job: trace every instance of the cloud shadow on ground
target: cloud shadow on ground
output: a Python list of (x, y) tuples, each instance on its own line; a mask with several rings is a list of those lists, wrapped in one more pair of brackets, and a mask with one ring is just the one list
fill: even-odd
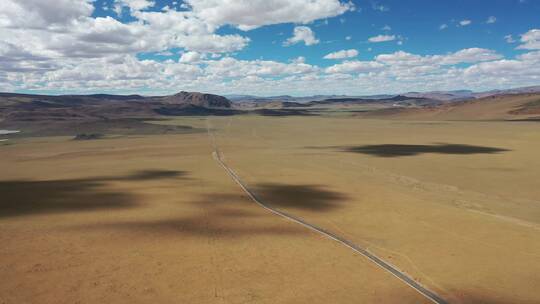
[(283, 184), (268, 183), (264, 184), (258, 184), (253, 189), (258, 198), (272, 206), (279, 207), (301, 209), (320, 212), (332, 210), (339, 207), (340, 202), (347, 198), (346, 196), (340, 193), (328, 190), (326, 190), (323, 186), (315, 185), (291, 185)]
[(137, 203), (134, 195), (126, 192), (114, 191), (106, 188), (107, 182), (122, 181), (145, 181), (166, 178), (185, 178), (187, 172), (181, 171), (159, 170), (143, 170), (124, 176), (100, 177), (81, 179), (53, 180), (38, 181), (16, 180), (0, 181), (0, 218), (41, 214), (47, 214), (101, 210), (110, 210), (135, 207)]
[(366, 145), (356, 146), (339, 147), (340, 151), (345, 152), (358, 153), (387, 158), (395, 157), (414, 156), (427, 153), (442, 154), (461, 155), (484, 154), (493, 154), (510, 151), (506, 149), (494, 147), (479, 146), (460, 144), (450, 144), (440, 143), (442, 144), (424, 145), (396, 144)]
[[(165, 219), (144, 219), (121, 222), (113, 222), (78, 226), (83, 230), (91, 228), (96, 229), (118, 229), (127, 231), (131, 233), (158, 233), (162, 235), (179, 235), (235, 238), (256, 235), (295, 235), (309, 233), (306, 229), (278, 220), (276, 216), (258, 206), (242, 193), (237, 194), (213, 193), (202, 196), (198, 199), (187, 203), (196, 208), (184, 210), (177, 217), (173, 214)], [(253, 188), (259, 199), (272, 206), (287, 209), (300, 209), (321, 212), (325, 212), (339, 207), (339, 202), (346, 197), (339, 193), (326, 190), (322, 186), (308, 185), (260, 184)]]

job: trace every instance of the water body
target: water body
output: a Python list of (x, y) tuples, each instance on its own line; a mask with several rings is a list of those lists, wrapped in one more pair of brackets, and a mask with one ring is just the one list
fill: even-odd
[(4, 130), (0, 129), (0, 135), (5, 135), (9, 134), (18, 133), (21, 131), (17, 130)]

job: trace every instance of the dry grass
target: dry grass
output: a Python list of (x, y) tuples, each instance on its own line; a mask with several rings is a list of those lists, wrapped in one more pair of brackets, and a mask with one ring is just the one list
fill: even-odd
[[(535, 288), (540, 282), (540, 236), (540, 189), (535, 185), (540, 178), (540, 161), (536, 152), (540, 147), (540, 135), (537, 123), (481, 122), (418, 122), (333, 118), (289, 118), (277, 120), (244, 117), (217, 120), (213, 123), (219, 130), (218, 141), (229, 163), (263, 200), (277, 207), (362, 244), (440, 293), (452, 303), (534, 303), (540, 300)], [(304, 208), (300, 197), (326, 197), (315, 190), (306, 196), (306, 185), (324, 185), (324, 190), (341, 199), (331, 200), (328, 208)], [(287, 185), (288, 191), (259, 189), (258, 185), (273, 184)]]
[[(13, 140), (11, 145), (0, 146), (0, 261), (0, 275), (5, 279), (0, 282), (0, 303), (247, 303), (422, 303), (426, 301), (404, 284), (346, 248), (266, 212), (248, 200), (212, 158), (212, 146), (206, 133), (128, 137), (91, 141), (74, 141), (69, 137), (49, 137)], [(333, 116), (266, 117), (245, 115), (210, 119), (225, 160), (263, 201), (356, 242), (394, 264), (453, 303), (539, 303), (536, 287), (540, 284), (540, 210), (538, 181), (540, 177), (540, 135), (535, 122), (425, 122), (372, 120)], [(206, 128), (206, 119), (194, 117), (171, 120), (168, 125), (189, 125), (196, 129)]]
[[(211, 146), (206, 134), (186, 134), (122, 138), (93, 141), (74, 141), (67, 137), (14, 140), (12, 145), (0, 147), (0, 202), (0, 261), (0, 303), (329, 303), (357, 303), (359, 299), (371, 303), (423, 303), (424, 299), (388, 274), (336, 244), (261, 210), (248, 200), (211, 157)], [(333, 200), (339, 198), (329, 194), (320, 200)], [(200, 123), (195, 119), (188, 122)]]

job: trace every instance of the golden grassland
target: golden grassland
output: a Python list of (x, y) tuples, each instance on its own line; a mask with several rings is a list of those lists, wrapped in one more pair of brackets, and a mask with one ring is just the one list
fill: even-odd
[[(248, 199), (212, 157), (213, 147), (207, 133), (170, 135), (133, 136), (77, 142), (66, 137), (20, 138), (0, 147), (0, 277), (0, 303), (424, 303), (428, 301), (406, 285), (347, 248), (263, 210)], [(379, 255), (452, 303), (539, 303), (537, 288), (540, 283), (540, 157), (539, 122), (451, 122), (370, 120), (343, 116), (299, 117), (265, 117), (245, 115), (228, 117), (180, 118), (159, 124), (186, 125), (201, 129), (209, 126), (227, 162), (262, 201), (347, 238)]]

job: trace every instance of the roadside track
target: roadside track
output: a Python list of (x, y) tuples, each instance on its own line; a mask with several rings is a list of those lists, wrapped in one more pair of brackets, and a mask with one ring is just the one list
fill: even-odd
[(213, 157), (218, 163), (227, 173), (240, 187), (250, 199), (261, 207), (274, 214), (303, 226), (315, 232), (333, 240), (349, 248), (355, 252), (365, 257), (378, 266), (396, 277), (432, 302), (438, 304), (449, 304), (434, 292), (428, 289), (391, 264), (385, 261), (381, 258), (365, 249), (342, 237), (315, 225), (309, 223), (302, 219), (279, 210), (275, 209), (261, 200), (246, 186), (233, 169), (228, 166), (223, 159), (223, 155), (218, 146), (213, 133), (212, 134), (209, 121), (207, 118), (207, 129), (208, 135), (212, 143), (214, 151), (212, 153)]

